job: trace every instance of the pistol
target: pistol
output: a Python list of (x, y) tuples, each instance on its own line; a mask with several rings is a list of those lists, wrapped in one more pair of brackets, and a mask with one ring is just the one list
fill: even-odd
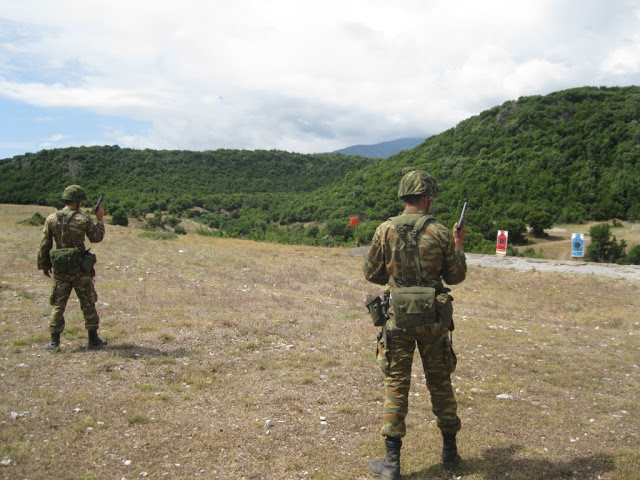
[(467, 202), (465, 200), (461, 214), (460, 218), (457, 225), (457, 229), (456, 229), (458, 233), (462, 230), (465, 219), (467, 206)]
[(100, 195), (94, 208), (94, 214), (96, 214), (97, 213), (99, 209), (103, 199), (103, 195)]

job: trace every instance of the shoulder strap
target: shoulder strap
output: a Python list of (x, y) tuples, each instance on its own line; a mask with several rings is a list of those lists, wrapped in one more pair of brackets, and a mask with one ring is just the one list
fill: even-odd
[[(417, 236), (427, 222), (435, 219), (431, 216), (427, 215), (423, 215), (417, 218), (414, 223), (406, 217), (402, 215), (390, 219), (393, 225), (399, 233), (400, 240), (401, 264), (404, 286), (408, 286), (408, 273), (406, 247), (407, 243), (413, 246), (414, 256), (414, 262), (416, 270), (416, 277), (418, 286), (422, 286), (422, 280), (421, 276), (419, 250), (417, 240)], [(405, 243), (405, 237), (408, 230), (410, 226), (410, 237)]]

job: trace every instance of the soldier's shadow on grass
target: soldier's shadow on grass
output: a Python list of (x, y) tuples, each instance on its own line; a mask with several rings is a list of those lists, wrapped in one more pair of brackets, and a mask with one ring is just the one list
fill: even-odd
[(420, 480), (433, 479), (448, 479), (460, 477), (464, 478), (469, 475), (480, 474), (484, 480), (503, 480), (507, 478), (520, 478), (530, 480), (553, 480), (577, 478), (582, 479), (596, 479), (601, 474), (612, 471), (614, 467), (611, 457), (603, 454), (594, 454), (593, 456), (572, 458), (565, 461), (553, 461), (541, 459), (525, 458), (519, 458), (515, 455), (522, 447), (517, 444), (502, 448), (489, 448), (485, 450), (480, 458), (464, 458), (458, 468), (452, 472), (447, 472), (441, 465), (434, 465), (417, 472), (403, 476), (404, 479)]
[[(177, 358), (188, 357), (192, 355), (192, 352), (184, 348), (177, 348), (166, 350), (151, 347), (132, 344), (109, 344), (109, 345), (100, 349), (101, 350), (115, 353), (124, 358), (166, 357)], [(79, 347), (79, 351), (87, 352), (91, 352), (96, 350), (87, 350), (86, 346)]]

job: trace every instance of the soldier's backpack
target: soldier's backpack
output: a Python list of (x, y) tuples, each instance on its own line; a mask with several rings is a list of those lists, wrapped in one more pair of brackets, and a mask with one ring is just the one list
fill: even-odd
[(54, 272), (60, 274), (70, 274), (79, 271), (90, 272), (96, 262), (96, 256), (88, 251), (83, 251), (75, 247), (65, 248), (60, 247), (68, 242), (70, 220), (77, 211), (71, 211), (67, 213), (58, 210), (57, 215), (57, 226), (55, 239), (56, 243), (56, 249), (50, 252), (50, 257)]
[[(392, 223), (398, 232), (400, 241), (400, 254), (402, 273), (402, 286), (398, 286), (398, 280), (394, 277), (395, 287), (391, 288), (390, 295), (390, 303), (393, 309), (394, 324), (397, 329), (407, 330), (415, 327), (428, 326), (437, 321), (436, 314), (436, 288), (423, 286), (421, 277), (419, 248), (417, 236), (427, 222), (434, 220), (432, 216), (423, 215), (417, 218), (413, 224), (405, 215), (391, 218)], [(417, 285), (409, 285), (406, 246), (413, 246)]]

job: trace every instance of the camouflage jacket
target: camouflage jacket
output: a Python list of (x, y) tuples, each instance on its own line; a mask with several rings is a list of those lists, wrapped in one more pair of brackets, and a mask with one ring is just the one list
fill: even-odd
[[(58, 248), (65, 248), (74, 247), (84, 250), (86, 249), (84, 244), (85, 236), (93, 243), (98, 243), (103, 240), (105, 232), (105, 227), (103, 221), (99, 220), (95, 224), (90, 216), (79, 211), (71, 217), (69, 224), (69, 236), (61, 235), (61, 244), (55, 246)], [(61, 211), (64, 215), (68, 215), (73, 210), (66, 205), (63, 209), (48, 216), (45, 222), (37, 260), (38, 268), (40, 270), (52, 268), (50, 257), (50, 252), (53, 246), (56, 241), (57, 233), (59, 227), (57, 214)]]
[[(461, 251), (456, 252), (453, 234), (443, 225), (434, 220), (426, 223), (417, 236), (417, 242), (419, 246), (420, 270), (423, 285), (434, 287), (443, 281), (450, 285), (461, 283), (465, 279), (467, 268), (465, 254)], [(363, 266), (365, 278), (370, 282), (387, 286), (387, 289), (403, 285), (402, 277), (400, 239), (398, 231), (392, 224), (392, 220), (387, 220), (377, 228), (370, 247), (365, 257)], [(416, 276), (415, 259), (413, 246), (406, 244), (406, 253), (409, 285), (417, 285)], [(402, 214), (417, 218), (425, 213), (420, 210), (412, 207), (406, 209)]]

